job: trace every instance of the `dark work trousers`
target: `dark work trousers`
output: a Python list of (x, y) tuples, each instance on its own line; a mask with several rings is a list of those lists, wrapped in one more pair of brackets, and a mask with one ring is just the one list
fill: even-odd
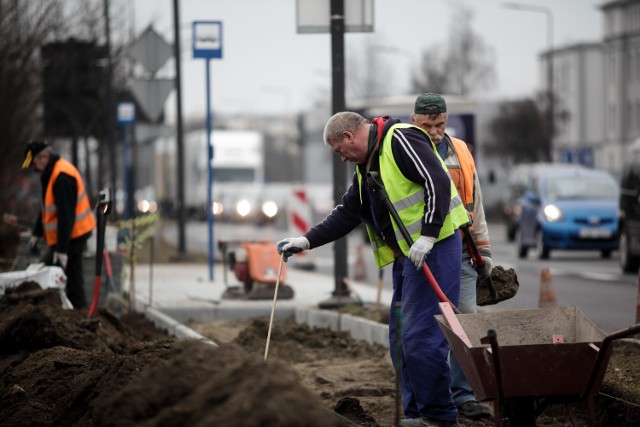
[[(457, 409), (453, 402), (450, 387), (450, 367), (447, 361), (449, 346), (434, 316), (440, 314), (438, 297), (431, 287), (422, 269), (417, 270), (414, 264), (406, 257), (398, 257), (393, 263), (393, 291), (389, 327), (389, 333), (391, 356), (395, 366), (401, 368), (401, 391), (405, 417), (410, 418), (417, 418), (421, 416), (436, 420), (451, 422), (457, 420)], [(454, 234), (437, 242), (426, 258), (426, 263), (443, 292), (454, 305), (458, 305), (460, 286), (461, 266), (461, 239), (457, 230)], [(401, 322), (398, 326), (393, 311), (396, 302), (400, 302), (402, 311)], [(400, 361), (396, 352), (396, 328), (400, 331), (401, 350)]]
[[(65, 272), (67, 279), (65, 291), (68, 298), (72, 304), (74, 309), (84, 309), (88, 307), (84, 285), (83, 264), (83, 255), (87, 241), (91, 233), (70, 240), (69, 246), (67, 266)], [(53, 265), (53, 259), (54, 247), (49, 247), (43, 259), (46, 265)]]

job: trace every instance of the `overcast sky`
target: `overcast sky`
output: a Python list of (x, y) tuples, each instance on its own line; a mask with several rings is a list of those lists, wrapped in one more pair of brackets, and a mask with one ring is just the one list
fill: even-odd
[[(308, 108), (323, 94), (330, 101), (331, 65), (330, 34), (297, 34), (296, 29), (296, 0), (180, 0), (180, 7), (184, 117), (203, 117), (205, 110), (205, 60), (192, 58), (191, 29), (193, 20), (223, 21), (223, 59), (211, 60), (211, 93), (214, 112), (293, 112)], [(547, 48), (547, 16), (543, 13), (505, 9), (503, 0), (459, 1), (474, 13), (472, 27), (494, 51), (498, 84), (482, 96), (493, 98), (511, 98), (533, 95), (540, 87), (538, 55)], [(398, 52), (381, 54), (392, 72), (394, 90), (405, 93), (409, 86), (409, 69), (416, 66), (421, 51), (435, 45), (446, 45), (450, 26), (458, 25), (452, 18), (454, 0), (374, 0), (374, 33), (346, 33), (345, 48), (347, 55), (365, 47), (369, 40), (396, 48)], [(553, 14), (554, 47), (561, 47), (571, 43), (601, 41), (602, 34), (601, 0), (511, 0), (516, 2), (547, 7)], [(137, 34), (151, 24), (168, 42), (173, 43), (173, 0), (127, 0), (118, 8), (112, 8), (112, 13), (124, 13)], [(167, 119), (173, 122), (175, 100), (172, 95), (167, 102)], [(167, 73), (173, 73), (173, 67), (168, 67)]]

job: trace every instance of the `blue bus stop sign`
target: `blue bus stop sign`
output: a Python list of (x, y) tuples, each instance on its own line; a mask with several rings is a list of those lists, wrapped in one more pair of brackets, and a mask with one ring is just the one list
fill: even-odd
[(135, 124), (135, 104), (132, 102), (120, 102), (117, 106), (117, 122), (119, 125), (126, 126)]
[(222, 29), (222, 21), (194, 21), (192, 35), (193, 57), (209, 59), (215, 58), (219, 59), (222, 58), (222, 44), (223, 40)]

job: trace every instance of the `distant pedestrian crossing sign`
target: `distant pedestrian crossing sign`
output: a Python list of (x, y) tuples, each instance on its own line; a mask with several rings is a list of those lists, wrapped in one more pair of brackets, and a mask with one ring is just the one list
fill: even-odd
[(213, 58), (222, 58), (222, 21), (194, 21), (192, 35), (193, 57), (198, 58), (212, 59)]

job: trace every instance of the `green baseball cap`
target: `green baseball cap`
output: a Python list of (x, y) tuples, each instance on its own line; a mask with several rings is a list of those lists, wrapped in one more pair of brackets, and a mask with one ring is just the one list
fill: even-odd
[(420, 114), (435, 115), (447, 112), (446, 103), (443, 97), (437, 94), (431, 93), (423, 93), (418, 96), (415, 103), (414, 112), (416, 114)]

